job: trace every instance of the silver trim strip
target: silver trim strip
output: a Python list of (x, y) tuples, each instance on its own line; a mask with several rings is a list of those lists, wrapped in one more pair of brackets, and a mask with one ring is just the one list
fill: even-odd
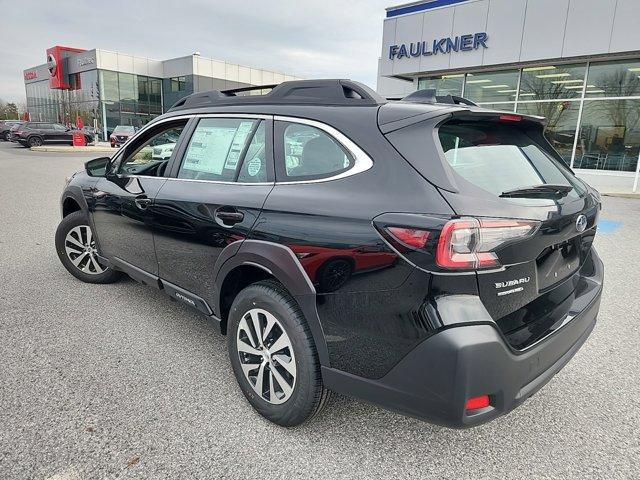
[(276, 182), (276, 185), (286, 185), (305, 184), (320, 183), (340, 179), (364, 172), (373, 167), (373, 160), (356, 144), (341, 132), (333, 127), (321, 122), (304, 118), (275, 115), (273, 120), (308, 125), (317, 128), (329, 134), (354, 156), (354, 165), (349, 170), (333, 176), (314, 180), (292, 181), (288, 181)]
[[(173, 181), (177, 180), (184, 181), (240, 185), (289, 185), (310, 184), (326, 182), (344, 178), (361, 173), (373, 167), (373, 160), (356, 144), (340, 131), (331, 126), (321, 122), (305, 118), (275, 115), (232, 113), (203, 113), (201, 114), (191, 114), (169, 117), (147, 124), (124, 144), (118, 150), (111, 158), (112, 162), (123, 152), (125, 147), (149, 129), (167, 122), (195, 118), (243, 118), (282, 121), (312, 126), (326, 132), (342, 145), (354, 158), (354, 165), (346, 171), (334, 176), (319, 179), (295, 181), (246, 183), (208, 180), (184, 179), (169, 177), (162, 177)], [(128, 178), (162, 178), (153, 176), (137, 175), (127, 175)]]
[(192, 114), (178, 115), (161, 119), (148, 123), (133, 136), (128, 139), (125, 143), (121, 145), (111, 158), (112, 160), (124, 151), (123, 148), (139, 136), (148, 130), (164, 123), (180, 120), (195, 118), (243, 118), (268, 120), (273, 119), (273, 115), (255, 114), (248, 114), (230, 113), (220, 114), (214, 113), (208, 114), (205, 113), (201, 114)]
[(216, 184), (231, 185), (254, 186), (273, 186), (275, 182), (243, 182), (221, 181), (210, 180), (198, 179), (191, 179), (181, 178), (167, 177), (166, 179), (169, 181), (181, 181), (188, 182), (205, 183)]

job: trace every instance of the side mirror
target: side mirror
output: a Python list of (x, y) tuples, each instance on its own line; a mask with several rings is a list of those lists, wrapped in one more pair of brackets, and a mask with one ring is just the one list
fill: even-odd
[(88, 175), (92, 177), (103, 177), (106, 175), (106, 171), (110, 161), (111, 161), (110, 157), (101, 157), (94, 159), (90, 160), (85, 163), (85, 169)]

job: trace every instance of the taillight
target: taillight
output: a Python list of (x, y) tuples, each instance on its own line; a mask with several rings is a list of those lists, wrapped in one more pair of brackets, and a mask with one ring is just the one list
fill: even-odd
[(429, 231), (419, 229), (400, 227), (387, 227), (387, 231), (397, 240), (408, 246), (416, 248), (424, 248), (430, 235)]
[(446, 269), (468, 269), (491, 268), (499, 267), (500, 263), (494, 250), (504, 244), (511, 241), (524, 238), (534, 233), (540, 222), (523, 220), (493, 219), (460, 218), (447, 222), (444, 226), (440, 235), (436, 249), (436, 265)]

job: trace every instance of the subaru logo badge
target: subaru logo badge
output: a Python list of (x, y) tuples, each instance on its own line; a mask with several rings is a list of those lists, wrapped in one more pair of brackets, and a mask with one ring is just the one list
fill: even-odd
[(582, 214), (577, 217), (576, 222), (576, 229), (578, 232), (582, 232), (586, 230), (587, 224), (587, 219), (585, 215)]

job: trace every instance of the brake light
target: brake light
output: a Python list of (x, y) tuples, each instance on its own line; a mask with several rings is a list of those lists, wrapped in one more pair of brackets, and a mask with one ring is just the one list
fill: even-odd
[(470, 410), (475, 410), (483, 408), (490, 406), (490, 399), (489, 395), (480, 395), (482, 396), (473, 397), (467, 400), (465, 408), (468, 412)]
[(508, 242), (518, 239), (522, 239), (534, 233), (540, 222), (523, 220), (461, 218), (447, 222), (441, 232), (436, 250), (436, 262), (440, 267), (448, 269), (468, 269), (493, 268), (501, 266), (499, 260), (494, 250)]
[(510, 114), (504, 114), (499, 116), (499, 120), (505, 122), (518, 122), (522, 121), (522, 116), (518, 115)]
[(406, 245), (416, 248), (424, 248), (427, 242), (430, 233), (429, 231), (411, 228), (397, 227), (387, 227), (387, 231), (395, 238)]

